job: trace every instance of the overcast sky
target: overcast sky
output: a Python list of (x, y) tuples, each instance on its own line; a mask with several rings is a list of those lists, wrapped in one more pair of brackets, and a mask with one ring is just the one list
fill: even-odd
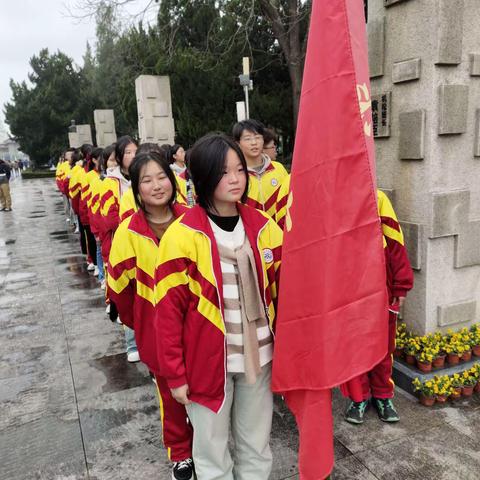
[[(18, 82), (27, 79), (30, 58), (46, 47), (52, 52), (60, 50), (72, 58), (81, 66), (87, 40), (93, 45), (95, 41), (95, 25), (94, 18), (80, 21), (70, 17), (65, 6), (74, 6), (79, 0), (0, 0), (0, 131), (4, 120), (3, 106), (11, 99), (11, 91), (9, 85), (10, 77)], [(130, 8), (138, 8), (145, 5), (146, 0), (135, 0)]]

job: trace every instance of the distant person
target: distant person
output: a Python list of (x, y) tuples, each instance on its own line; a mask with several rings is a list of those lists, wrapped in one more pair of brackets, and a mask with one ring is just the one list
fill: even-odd
[(11, 175), (11, 168), (4, 160), (0, 159), (0, 211), (8, 211), (8, 212), (12, 210), (11, 205), (11, 200), (9, 183)]
[(269, 155), (264, 154), (264, 134), (266, 129), (262, 123), (256, 120), (249, 119), (236, 123), (233, 128), (232, 135), (240, 147), (247, 163), (249, 178), (249, 186), (247, 204), (251, 206), (267, 213), (273, 217), (275, 213), (275, 207), (277, 191), (283, 179), (287, 174), (285, 167), (280, 163), (272, 160)]
[(277, 148), (278, 140), (275, 132), (271, 129), (266, 128), (264, 131), (263, 136), (264, 139), (263, 154), (267, 155), (272, 161), (277, 161)]

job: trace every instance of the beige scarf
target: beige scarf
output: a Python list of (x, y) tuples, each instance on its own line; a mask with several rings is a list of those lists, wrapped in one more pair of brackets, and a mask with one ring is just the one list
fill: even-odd
[(228, 248), (222, 245), (218, 244), (219, 251), (221, 259), (225, 260), (229, 263), (237, 265), (238, 271), (238, 285), (242, 320), (244, 351), (245, 372), (247, 383), (251, 384), (255, 383), (257, 375), (261, 372), (259, 353), (259, 344), (257, 334), (257, 329), (268, 324), (268, 322), (263, 301), (259, 287), (254, 255), (250, 244), (246, 236), (245, 241), (242, 246), (234, 250)]

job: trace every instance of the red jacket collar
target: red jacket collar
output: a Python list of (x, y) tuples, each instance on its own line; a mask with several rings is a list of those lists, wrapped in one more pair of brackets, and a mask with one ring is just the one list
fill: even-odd
[[(256, 239), (258, 233), (269, 220), (261, 213), (252, 207), (239, 203), (237, 205), (238, 210), (248, 236)], [(213, 240), (214, 238), (213, 232), (207, 215), (205, 209), (198, 205), (188, 210), (181, 221), (181, 223), (195, 230), (200, 231), (208, 236)]]
[[(145, 213), (142, 209), (138, 209), (132, 216), (129, 224), (128, 229), (133, 232), (150, 239), (154, 241), (158, 245), (159, 241), (151, 229), (146, 218)], [(184, 206), (177, 203), (174, 203), (171, 208), (173, 214), (175, 218), (179, 217), (183, 214), (188, 211), (188, 208)]]

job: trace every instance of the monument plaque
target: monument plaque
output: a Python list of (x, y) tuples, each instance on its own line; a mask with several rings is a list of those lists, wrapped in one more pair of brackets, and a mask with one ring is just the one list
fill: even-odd
[(373, 130), (374, 138), (387, 138), (391, 136), (390, 129), (391, 123), (390, 119), (391, 115), (391, 92), (384, 92), (386, 93), (372, 95), (372, 110)]

